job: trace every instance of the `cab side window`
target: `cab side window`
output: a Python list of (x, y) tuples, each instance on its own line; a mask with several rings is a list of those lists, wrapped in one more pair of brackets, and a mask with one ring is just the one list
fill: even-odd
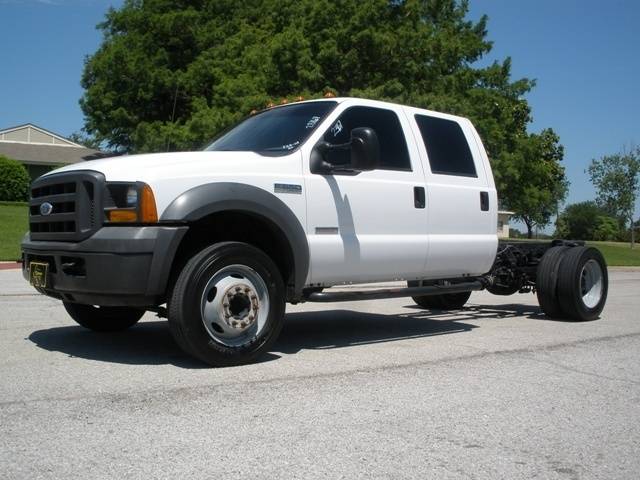
[[(380, 169), (411, 171), (411, 165), (404, 133), (398, 118), (394, 111), (378, 108), (357, 106), (349, 108), (334, 122), (324, 135), (324, 140), (331, 144), (344, 144), (350, 141), (351, 129), (362, 127), (368, 127), (373, 129), (378, 137), (380, 148)], [(330, 162), (336, 165), (347, 165), (351, 159), (349, 149), (330, 151)]]
[(427, 153), (432, 173), (457, 176), (477, 177), (474, 160), (463, 131), (457, 122), (441, 118), (422, 115), (415, 115), (415, 119), (419, 128)]

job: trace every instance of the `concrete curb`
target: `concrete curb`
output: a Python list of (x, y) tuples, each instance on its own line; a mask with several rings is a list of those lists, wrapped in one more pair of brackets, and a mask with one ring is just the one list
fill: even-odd
[(0, 263), (0, 270), (4, 270), (21, 269), (22, 267), (22, 263), (18, 262), (9, 262), (3, 261), (1, 262)]

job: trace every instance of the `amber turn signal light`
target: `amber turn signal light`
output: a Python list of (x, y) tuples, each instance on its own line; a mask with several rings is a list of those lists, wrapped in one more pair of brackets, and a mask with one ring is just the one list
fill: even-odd
[(140, 206), (140, 221), (143, 223), (157, 223), (158, 219), (155, 198), (152, 190), (150, 186), (145, 183), (142, 188)]
[(135, 210), (123, 209), (115, 209), (107, 211), (108, 219), (111, 223), (129, 222), (137, 222), (137, 213)]

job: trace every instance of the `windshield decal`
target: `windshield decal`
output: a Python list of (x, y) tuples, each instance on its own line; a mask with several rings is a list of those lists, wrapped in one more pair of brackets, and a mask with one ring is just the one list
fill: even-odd
[(336, 137), (337, 137), (339, 133), (344, 129), (340, 120), (338, 120), (331, 128), (331, 132), (335, 138)]
[(307, 122), (306, 127), (306, 129), (309, 129), (314, 128), (317, 123), (320, 119), (320, 117), (318, 116), (314, 116)]

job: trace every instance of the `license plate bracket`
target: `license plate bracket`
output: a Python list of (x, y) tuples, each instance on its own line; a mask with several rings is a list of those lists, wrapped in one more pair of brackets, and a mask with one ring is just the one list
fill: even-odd
[(48, 272), (49, 264), (45, 262), (30, 262), (29, 267), (29, 277), (31, 285), (37, 288), (46, 288), (47, 284)]

